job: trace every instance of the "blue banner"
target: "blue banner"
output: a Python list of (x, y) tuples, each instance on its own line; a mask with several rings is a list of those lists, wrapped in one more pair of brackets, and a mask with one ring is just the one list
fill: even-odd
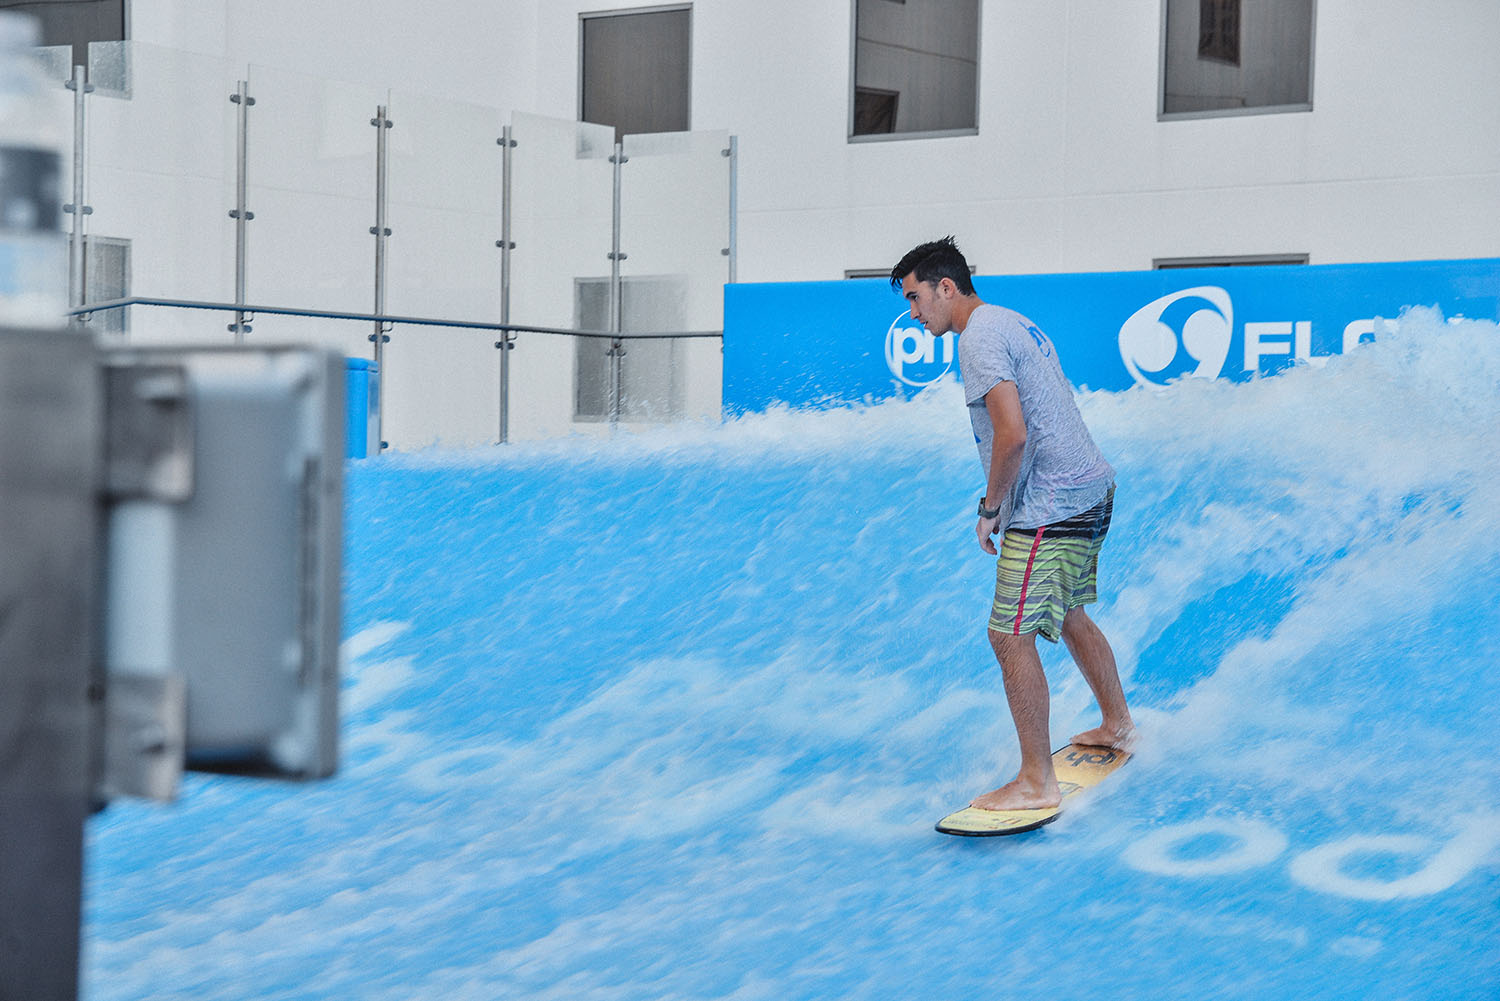
[[(1182, 377), (1246, 380), (1335, 355), (1376, 336), (1407, 307), (1432, 305), (1449, 317), (1500, 320), (1500, 259), (1303, 266), (1244, 266), (1117, 273), (975, 277), (980, 298), (1018, 310), (1045, 331), (1057, 346), (1070, 379), (1080, 388), (1120, 390), (1136, 385), (1163, 385)], [(724, 408), (727, 413), (755, 412), (776, 404), (816, 406), (907, 396), (957, 370), (955, 336), (933, 337), (911, 319), (900, 296), (882, 278), (825, 282), (736, 284), (725, 287), (724, 358)]]

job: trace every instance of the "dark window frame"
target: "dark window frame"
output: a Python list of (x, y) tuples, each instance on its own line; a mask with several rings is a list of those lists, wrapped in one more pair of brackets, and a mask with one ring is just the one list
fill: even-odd
[[(687, 129), (691, 130), (692, 114), (692, 89), (691, 82), (693, 62), (693, 4), (689, 2), (680, 2), (616, 9), (581, 12), (578, 17), (576, 92), (576, 117), (578, 121), (587, 121), (585, 114), (585, 69), (585, 43), (586, 21), (635, 15), (686, 12), (688, 22), (686, 59), (688, 72), (688, 83), (686, 102)], [(616, 141), (623, 138), (623, 131), (616, 127)]]
[[(876, 278), (889, 280), (892, 269), (888, 267), (883, 269), (879, 268), (857, 268), (845, 269), (843, 277), (847, 280)], [(970, 264), (968, 269), (971, 276), (977, 275), (976, 265)]]
[[(1158, 49), (1157, 116), (1158, 122), (1261, 115), (1312, 112), (1314, 108), (1316, 70), (1318, 5), (1317, 0), (1309, 0), (1308, 61), (1306, 87), (1307, 99), (1301, 102), (1233, 108), (1175, 111), (1166, 111), (1167, 95), (1168, 42), (1169, 9), (1175, 2), (1196, 3), (1201, 0), (1161, 0)], [(1222, 62), (1209, 56), (1202, 56), (1209, 61)]]
[[(974, 126), (950, 129), (864, 134), (856, 134), (855, 95), (860, 90), (872, 91), (877, 89), (857, 87), (857, 62), (859, 41), (858, 22), (860, 0), (850, 0), (849, 35), (849, 69), (848, 73), (846, 139), (848, 143), (854, 144), (969, 136), (978, 135), (983, 93), (982, 60), (984, 20), (984, 0), (975, 0), (976, 25)], [(905, 6), (907, 0), (886, 0)]]
[(72, 6), (119, 7), (120, 38), (93, 37), (71, 40), (73, 51), (71, 65), (88, 65), (88, 45), (92, 42), (128, 41), (132, 38), (131, 5), (130, 0), (100, 0), (75, 4), (51, 2), (44, 0), (0, 0), (0, 11), (25, 14), (35, 18), (44, 25), (40, 44), (44, 46), (70, 44), (50, 38), (45, 26), (45, 11), (57, 11)]
[(1310, 255), (1303, 253), (1283, 253), (1277, 254), (1243, 255), (1213, 255), (1186, 257), (1154, 258), (1152, 264), (1152, 270), (1188, 269), (1193, 268), (1235, 266), (1289, 266), (1306, 265), (1310, 263)]

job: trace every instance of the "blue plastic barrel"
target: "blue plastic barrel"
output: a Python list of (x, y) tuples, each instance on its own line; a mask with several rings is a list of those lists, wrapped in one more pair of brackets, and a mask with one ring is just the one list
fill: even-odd
[(364, 458), (370, 454), (371, 443), (377, 441), (376, 431), (379, 395), (379, 366), (371, 360), (346, 357), (346, 456), (350, 458)]

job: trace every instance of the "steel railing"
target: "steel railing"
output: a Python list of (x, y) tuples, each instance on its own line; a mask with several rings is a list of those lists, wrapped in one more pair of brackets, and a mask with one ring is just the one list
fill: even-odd
[[(533, 333), (611, 340), (612, 348), (608, 355), (610, 362), (609, 423), (619, 424), (621, 407), (620, 376), (621, 353), (620, 342), (632, 339), (693, 339), (722, 338), (723, 330), (640, 332), (604, 331), (473, 320), (462, 320), (375, 313), (148, 297), (129, 297), (84, 304), (69, 310), (66, 315), (84, 320), (93, 313), (139, 306), (232, 312), (236, 314), (235, 330), (237, 342), (249, 331), (248, 321), (256, 314), (288, 316), (373, 323), (382, 331), (398, 325), (437, 327), (498, 332), (507, 335), (494, 343), (504, 353), (515, 346), (510, 333)], [(501, 419), (498, 435), (501, 444), (508, 440), (505, 416), (507, 411), (508, 379), (500, 379)], [(383, 394), (379, 394), (376, 417), (377, 434), (383, 442)], [(384, 352), (376, 351), (374, 360), (381, 361)]]

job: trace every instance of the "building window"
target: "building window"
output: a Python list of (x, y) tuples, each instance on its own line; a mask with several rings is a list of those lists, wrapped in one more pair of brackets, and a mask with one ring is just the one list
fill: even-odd
[(1167, 118), (1311, 110), (1312, 95), (1312, 58), (1316, 0), (1164, 0), (1160, 116)]
[(689, 131), (690, 126), (691, 7), (682, 5), (618, 14), (581, 15), (580, 20), (580, 99), (579, 116), (582, 121), (615, 127), (616, 142), (625, 134)]
[(1158, 258), (1153, 261), (1153, 269), (1157, 270), (1233, 266), (1301, 265), (1309, 264), (1309, 255), (1289, 253), (1283, 254), (1195, 257), (1169, 258)]
[(1240, 66), (1239, 21), (1240, 0), (1200, 0), (1198, 56), (1200, 60), (1214, 61), (1236, 66)]
[[(686, 386), (682, 342), (677, 338), (625, 339), (620, 364), (620, 416), (629, 421), (667, 421), (683, 417), (686, 404)], [(683, 330), (686, 282), (673, 276), (640, 276), (621, 279), (621, 329), (626, 333)], [(610, 339), (575, 337), (574, 419), (583, 423), (608, 420), (612, 377)], [(575, 322), (579, 330), (609, 330), (609, 278), (575, 279)]]
[[(866, 268), (844, 269), (844, 279), (857, 279), (876, 278), (889, 280), (891, 273), (891, 268)], [(969, 270), (970, 275), (975, 275), (977, 271), (974, 265), (970, 263)]]
[(856, 87), (854, 97), (854, 135), (886, 135), (895, 133), (899, 98), (899, 92)]
[(40, 23), (42, 46), (73, 45), (72, 65), (88, 65), (87, 43), (98, 41), (120, 41), (126, 39), (126, 5), (124, 0), (0, 0), (0, 10), (30, 15)]
[[(95, 303), (128, 298), (130, 294), (131, 242), (127, 239), (87, 235), (84, 239), (84, 302)], [(90, 314), (89, 328), (97, 334), (123, 339), (128, 333), (129, 310), (123, 307)]]
[(850, 140), (976, 133), (977, 129), (979, 25), (979, 0), (854, 0), (852, 73), (849, 130)]

